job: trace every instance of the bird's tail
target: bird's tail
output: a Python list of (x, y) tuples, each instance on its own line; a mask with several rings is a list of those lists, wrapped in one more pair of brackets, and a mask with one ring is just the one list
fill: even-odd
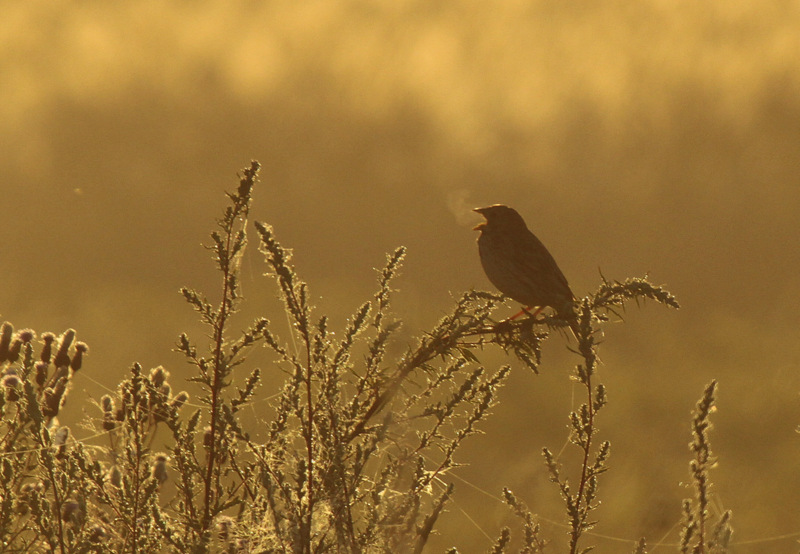
[(576, 303), (572, 302), (557, 312), (559, 317), (560, 317), (567, 321), (572, 335), (579, 344), (580, 341), (580, 325), (578, 319), (577, 309), (578, 307)]
[(576, 342), (581, 343), (579, 338), (580, 334), (580, 326), (578, 321), (576, 316), (576, 318), (569, 320), (569, 326), (574, 338), (575, 338)]

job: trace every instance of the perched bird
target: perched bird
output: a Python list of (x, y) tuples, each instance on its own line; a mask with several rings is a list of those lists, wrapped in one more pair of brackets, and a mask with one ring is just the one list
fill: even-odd
[(488, 278), (500, 292), (529, 308), (536, 307), (540, 310), (545, 307), (552, 307), (558, 316), (568, 321), (573, 333), (578, 336), (578, 327), (575, 298), (565, 277), (552, 256), (542, 243), (529, 229), (517, 211), (507, 206), (499, 204), (473, 210), (487, 219), (475, 227), (480, 233), (477, 243), (482, 266)]

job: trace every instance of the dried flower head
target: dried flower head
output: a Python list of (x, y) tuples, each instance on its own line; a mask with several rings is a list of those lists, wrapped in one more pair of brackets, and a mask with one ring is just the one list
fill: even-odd
[(117, 427), (117, 422), (114, 417), (114, 415), (110, 412), (106, 412), (103, 417), (102, 428), (106, 431), (111, 431)]
[(19, 400), (20, 397), (18, 388), (21, 383), (21, 380), (16, 371), (12, 368), (8, 368), (0, 381), (0, 385), (6, 388), (5, 394), (7, 400), (13, 402)]
[(13, 340), (8, 350), (7, 356), (7, 360), (12, 363), (16, 362), (19, 358), (19, 356), (23, 342), (19, 337), (18, 337)]
[(47, 382), (49, 363), (41, 361), (34, 364), (35, 374), (35, 381), (37, 385), (41, 388)]
[(85, 342), (78, 341), (75, 345), (75, 349), (76, 351), (70, 363), (71, 369), (75, 372), (82, 368), (82, 361), (84, 354), (88, 353), (88, 347)]
[(43, 414), (47, 417), (53, 417), (57, 415), (61, 406), (64, 391), (66, 387), (65, 380), (61, 379), (57, 384), (55, 388), (49, 386), (44, 392), (44, 396), (41, 409)]
[(9, 368), (3, 375), (2, 380), (0, 380), (0, 384), (5, 387), (14, 388), (18, 386), (22, 382), (17, 372), (13, 368)]
[(61, 516), (63, 521), (77, 525), (79, 525), (83, 519), (84, 515), (80, 504), (78, 501), (70, 499), (66, 501), (62, 504)]
[(108, 537), (108, 533), (104, 527), (100, 524), (96, 524), (89, 529), (89, 541), (94, 543), (98, 543), (102, 541)]
[(55, 434), (53, 439), (53, 443), (57, 450), (56, 453), (56, 458), (63, 459), (67, 454), (67, 442), (69, 438), (70, 432), (68, 427), (64, 426), (59, 428)]
[(54, 437), (53, 442), (54, 446), (60, 446), (65, 445), (70, 435), (70, 430), (68, 426), (64, 426), (59, 428)]
[(40, 481), (35, 482), (37, 483), (26, 483), (20, 488), (20, 492), (22, 496), (27, 497), (33, 494), (39, 494), (43, 493), (47, 489), (44, 483)]
[(189, 394), (185, 391), (181, 391), (176, 395), (172, 399), (170, 403), (172, 408), (176, 411), (180, 409), (189, 399)]
[(46, 364), (50, 364), (52, 353), (52, 345), (56, 338), (55, 334), (51, 332), (45, 332), (41, 337), (44, 343), (40, 356), (40, 360)]
[(0, 328), (0, 363), (5, 362), (8, 358), (9, 347), (11, 340), (13, 332), (13, 328), (11, 324), (5, 321)]
[(168, 457), (165, 453), (160, 453), (155, 456), (155, 460), (151, 468), (151, 476), (161, 484), (163, 484), (168, 479), (167, 472), (167, 467)]
[(19, 490), (19, 501), (17, 504), (17, 512), (22, 515), (29, 513), (29, 504), (35, 501), (45, 492), (46, 488), (42, 482), (39, 481), (35, 483), (26, 483), (21, 486)]
[(233, 517), (223, 515), (218, 518), (216, 527), (218, 531), (220, 540), (227, 542), (232, 540), (233, 536), (236, 531), (236, 521)]
[(113, 486), (119, 489), (122, 485), (122, 473), (120, 469), (117, 465), (113, 465), (108, 474), (108, 482)]
[(154, 387), (158, 389), (162, 386), (169, 376), (169, 372), (162, 367), (164, 366), (158, 366), (150, 370), (150, 380)]
[(76, 332), (72, 329), (68, 329), (62, 336), (59, 342), (58, 350), (55, 356), (54, 363), (58, 368), (64, 367), (68, 367), (71, 361), (68, 354), (69, 349), (75, 337)]
[(102, 395), (100, 404), (102, 409), (104, 413), (108, 413), (113, 411), (114, 407), (114, 402), (110, 395)]

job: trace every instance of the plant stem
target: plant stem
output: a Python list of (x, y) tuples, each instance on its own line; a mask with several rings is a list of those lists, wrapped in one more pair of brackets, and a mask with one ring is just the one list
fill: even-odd
[(313, 365), (311, 350), (311, 342), (308, 336), (306, 338), (307, 370), (307, 378), (306, 382), (307, 394), (307, 403), (308, 419), (306, 437), (307, 461), (308, 474), (307, 483), (307, 501), (308, 503), (307, 520), (305, 524), (305, 552), (311, 554), (311, 532), (313, 520), (313, 514), (314, 500), (313, 496), (314, 488), (314, 483), (313, 436), (314, 413), (312, 387), (313, 369)]
[(214, 326), (214, 349), (213, 380), (211, 384), (211, 401), (210, 428), (211, 440), (208, 446), (208, 453), (206, 470), (204, 482), (205, 487), (203, 525), (204, 530), (210, 529), (211, 523), (212, 486), (216, 485), (214, 472), (217, 452), (220, 403), (220, 394), (223, 382), (223, 356), (224, 334), (225, 327), (232, 308), (232, 302), (230, 286), (230, 279), (233, 264), (229, 256), (233, 234), (233, 223), (239, 214), (234, 214), (226, 227), (225, 247), (224, 252), (227, 259), (220, 261), (223, 272), (223, 288), (219, 311)]
[(571, 542), (570, 554), (576, 554), (578, 541), (582, 533), (583, 528), (589, 508), (587, 499), (586, 506), (581, 511), (581, 504), (584, 499), (584, 495), (589, 471), (588, 467), (592, 441), (594, 430), (593, 422), (594, 418), (594, 406), (591, 382), (591, 370), (587, 363), (585, 384), (588, 392), (588, 399), (587, 404), (588, 418), (585, 443), (583, 449), (583, 457), (580, 482), (576, 500), (576, 511), (580, 516), (580, 520), (573, 526)]
[[(63, 499), (60, 495), (58, 481), (55, 474), (53, 466), (53, 460), (51, 457), (48, 464), (46, 463), (48, 474), (53, 490), (54, 502), (56, 510), (55, 516), (58, 523), (58, 534), (59, 548), (62, 554), (66, 553), (66, 546), (64, 542), (64, 532), (61, 514), (62, 514)], [(40, 443), (44, 444), (44, 440)], [(49, 452), (47, 455), (50, 456)]]

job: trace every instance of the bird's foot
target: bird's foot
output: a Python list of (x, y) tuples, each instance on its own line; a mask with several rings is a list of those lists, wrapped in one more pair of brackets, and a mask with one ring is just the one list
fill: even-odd
[(504, 321), (511, 321), (516, 319), (526, 314), (534, 319), (543, 309), (543, 307), (538, 307), (532, 314), (530, 310), (531, 310), (532, 306), (523, 307), (521, 311)]

